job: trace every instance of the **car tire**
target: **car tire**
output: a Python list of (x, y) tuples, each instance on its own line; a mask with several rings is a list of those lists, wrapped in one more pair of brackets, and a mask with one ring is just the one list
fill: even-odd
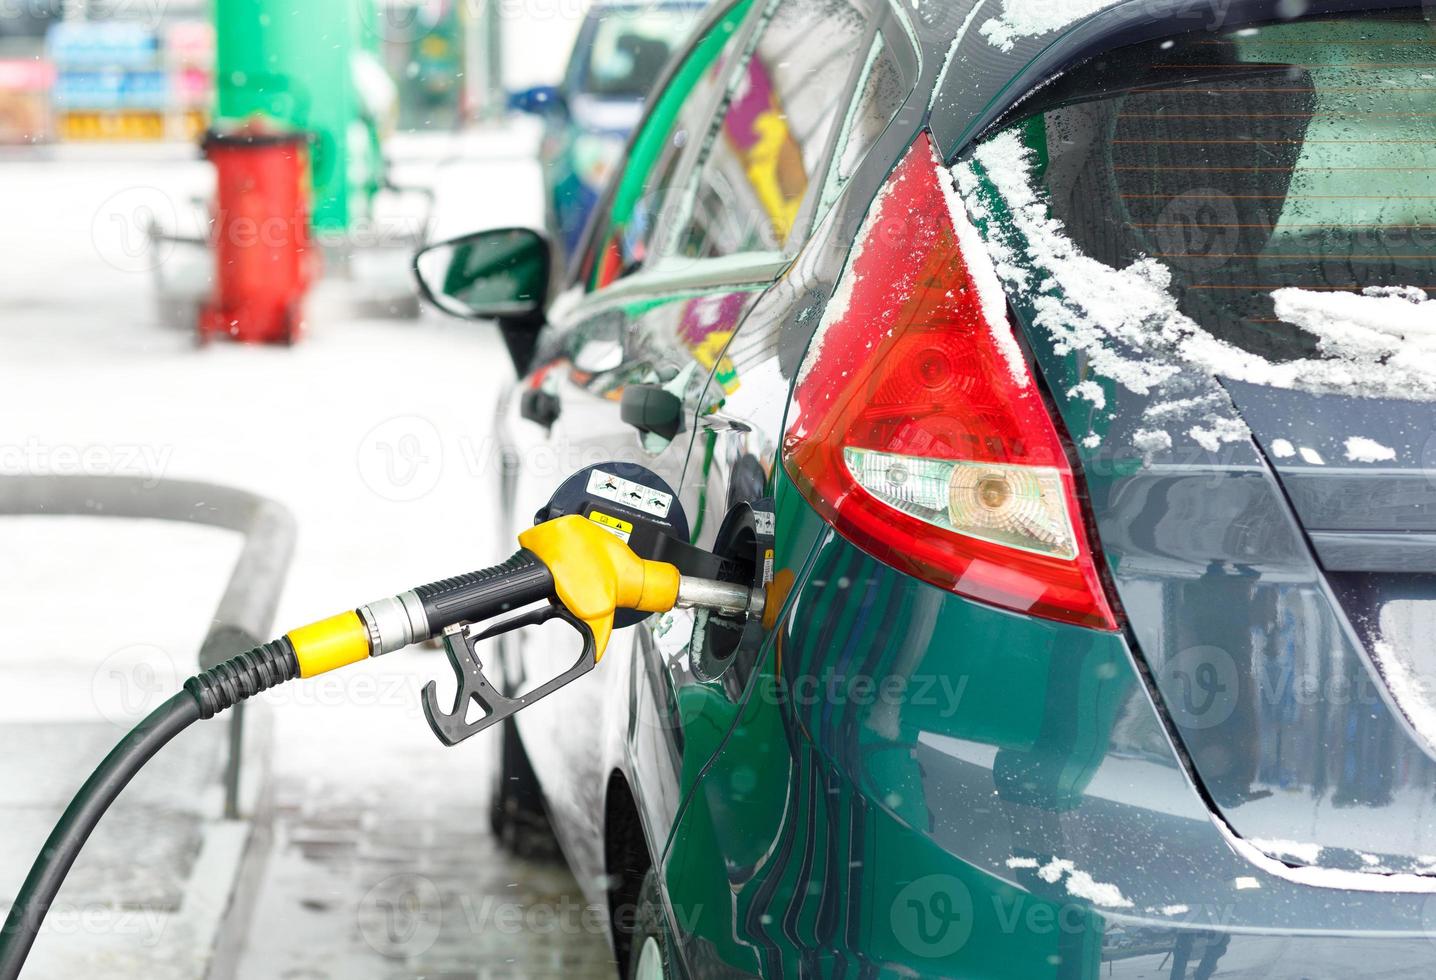
[(634, 929), (629, 950), (627, 980), (667, 980), (675, 975), (670, 966), (662, 902), (656, 869), (651, 868), (646, 872), (639, 894), (634, 915)]
[(529, 859), (556, 859), (559, 855), (559, 848), (543, 802), (541, 789), (512, 719), (508, 719), (499, 724), (498, 754), (489, 812), (490, 829), (503, 849), (514, 856)]

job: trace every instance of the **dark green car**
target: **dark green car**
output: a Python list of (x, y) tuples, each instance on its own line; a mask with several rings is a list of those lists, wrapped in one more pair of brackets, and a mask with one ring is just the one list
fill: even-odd
[[(1021, 2), (1017, 0), (741, 0), (717, 5), (655, 93), (569, 274), (549, 302), (544, 240), (520, 230), (476, 237), (495, 261), (468, 265), (450, 308), (498, 314), (521, 376), (501, 412), (509, 532), (517, 532), (569, 471), (610, 458), (642, 462), (677, 487), (698, 544), (722, 553), (769, 593), (761, 623), (669, 613), (617, 634), (598, 671), (523, 713), (506, 735), (494, 826), (512, 843), (546, 818), (583, 887), (609, 910), (620, 968), (636, 977), (1433, 977), (1436, 968), (1436, 390), (1436, 34), (1420, 6), (1302, 0)], [(517, 687), (556, 672), (572, 654), (536, 635), (503, 651), (508, 681)]]

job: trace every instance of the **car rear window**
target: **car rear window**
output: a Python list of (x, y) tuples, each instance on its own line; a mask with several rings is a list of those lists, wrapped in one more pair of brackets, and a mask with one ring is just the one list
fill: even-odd
[(1416, 11), (1392, 11), (1248, 27), (1222, 34), (1191, 34), (1118, 50), (1088, 63), (1017, 108), (988, 143), (1017, 135), (1048, 208), (1078, 251), (1114, 269), (1145, 262), (1184, 314), (1218, 340), (1276, 363), (1329, 354), (1354, 345), (1379, 346), (1378, 358), (1423, 355), (1423, 345), (1436, 337), (1436, 177), (1436, 30)]

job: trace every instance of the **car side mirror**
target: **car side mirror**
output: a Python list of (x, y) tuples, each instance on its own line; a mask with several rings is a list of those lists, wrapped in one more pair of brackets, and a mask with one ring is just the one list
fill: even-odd
[(421, 294), (430, 303), (444, 312), (463, 319), (496, 319), (520, 377), (527, 373), (542, 325), (552, 267), (552, 251), (546, 237), (530, 229), (512, 228), (477, 232), (425, 247), (414, 255), (413, 269)]
[(632, 426), (645, 435), (651, 434), (670, 441), (683, 431), (683, 403), (677, 395), (656, 384), (630, 384), (622, 390), (620, 405), (620, 416), (623, 422)]
[(561, 92), (557, 87), (548, 85), (539, 85), (509, 93), (507, 100), (508, 107), (512, 110), (541, 116), (556, 112), (564, 111), (566, 106), (565, 100)]

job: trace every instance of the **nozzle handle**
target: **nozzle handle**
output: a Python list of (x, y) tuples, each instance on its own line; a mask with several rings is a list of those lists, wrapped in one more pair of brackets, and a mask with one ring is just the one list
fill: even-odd
[[(452, 710), (440, 706), (435, 681), (428, 682), (422, 692), (424, 714), (432, 730), (442, 743), (451, 746), (501, 721), (591, 671), (597, 662), (595, 639), (590, 626), (561, 605), (548, 605), (509, 619), (477, 633), (464, 629), (449, 630), (444, 635), (445, 651), (457, 677), (457, 690)], [(568, 623), (583, 639), (583, 647), (573, 665), (563, 673), (516, 697), (509, 697), (497, 691), (485, 675), (476, 649), (479, 641), (525, 626), (538, 625), (555, 619)], [(471, 702), (480, 708), (483, 716), (471, 721), (468, 716)]]
[(556, 595), (554, 580), (547, 566), (530, 550), (521, 549), (511, 557), (498, 565), (420, 586), (413, 590), (423, 606), (430, 635), (437, 635), (449, 626), (465, 622), (479, 622), (497, 615)]

